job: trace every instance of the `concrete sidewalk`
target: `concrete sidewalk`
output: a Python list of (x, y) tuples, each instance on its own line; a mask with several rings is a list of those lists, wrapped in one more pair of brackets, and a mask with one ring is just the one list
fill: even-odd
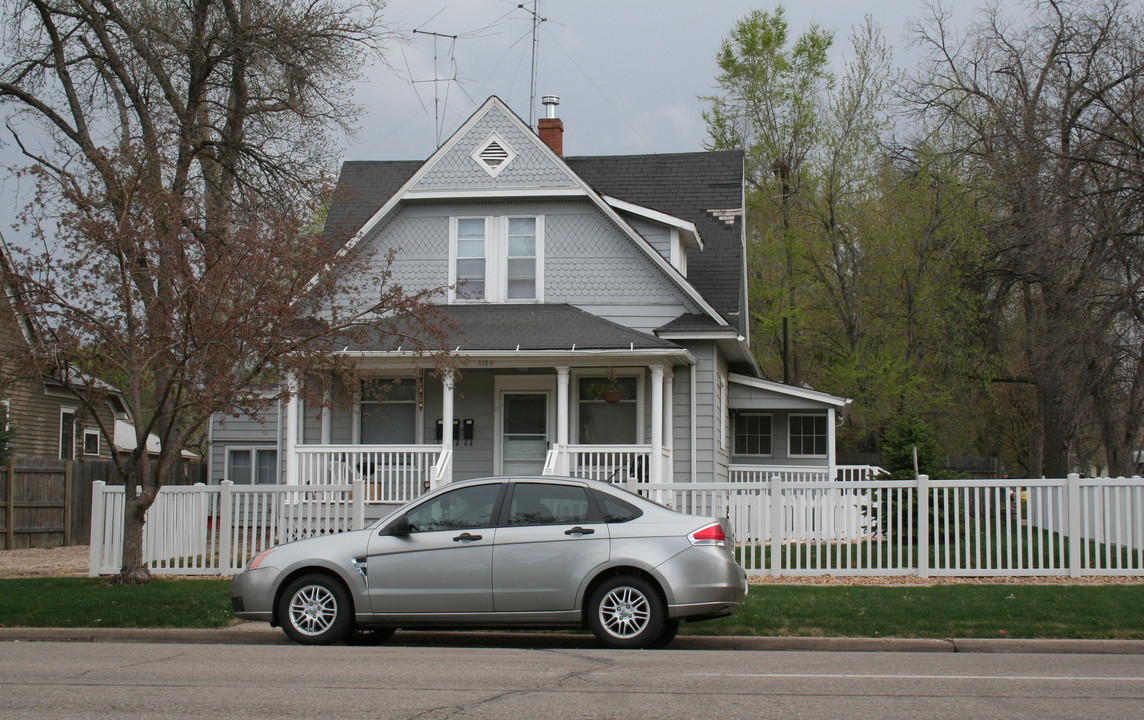
[[(1143, 640), (978, 639), (852, 638), (685, 636), (679, 636), (668, 649), (709, 650), (882, 652), (1052, 653), (1057, 654), (1144, 654)], [(116, 642), (281, 645), (291, 644), (280, 630), (266, 623), (245, 622), (221, 629), (135, 628), (0, 628), (0, 642)], [(488, 647), (600, 649), (598, 643), (589, 634), (533, 632), (462, 631), (448, 632), (400, 631), (384, 645), (401, 646)]]

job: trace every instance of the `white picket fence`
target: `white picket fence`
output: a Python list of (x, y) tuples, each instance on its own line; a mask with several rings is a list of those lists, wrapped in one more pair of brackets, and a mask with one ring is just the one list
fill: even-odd
[(784, 481), (776, 477), (764, 483), (642, 485), (634, 489), (677, 510), (729, 519), (735, 535), (740, 562), (749, 574), (781, 575), (1055, 576), (1060, 575), (1144, 575), (1144, 481), (1140, 477), (1083, 479), (1072, 474), (1066, 479), (931, 480), (926, 477), (901, 481)]
[[(226, 480), (218, 485), (198, 485), (161, 488), (144, 525), (143, 560), (153, 573), (170, 575), (233, 574), (242, 568), (250, 558), (267, 548), (287, 542), (364, 527), (365, 482), (359, 479), (351, 483), (316, 486), (236, 485)], [(89, 575), (117, 574), (122, 566), (124, 488), (95, 481), (93, 492)]]
[[(868, 575), (969, 576), (1144, 575), (1144, 480), (1138, 477), (1085, 479), (1072, 475), (1065, 479), (930, 480), (794, 481), (775, 476), (766, 481), (719, 483), (643, 483), (631, 478), (631, 489), (680, 511), (728, 519), (736, 537), (738, 558), (749, 575)], [(163, 488), (147, 516), (143, 557), (155, 574), (232, 574), (261, 550), (287, 541), (363, 527), (366, 490), (360, 478), (351, 484), (311, 486), (237, 486), (225, 481), (222, 485)], [(118, 573), (122, 555), (123, 488), (94, 484), (90, 574)]]

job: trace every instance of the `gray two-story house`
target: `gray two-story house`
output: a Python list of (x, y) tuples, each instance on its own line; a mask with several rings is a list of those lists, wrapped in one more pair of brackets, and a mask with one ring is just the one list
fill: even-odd
[(310, 412), (297, 398), (261, 418), (216, 417), (211, 427), (212, 477), (220, 481), (310, 484), (365, 479), (372, 501), (398, 501), (454, 479), (500, 474), (562, 474), (625, 482), (692, 482), (742, 480), (772, 475), (826, 480), (836, 477), (835, 428), (849, 400), (763, 379), (750, 350), (744, 237), (743, 156), (738, 152), (564, 158), (562, 121), (545, 118), (536, 134), (499, 99), (491, 98), (436, 152), (424, 162), (346, 162), (327, 223), (354, 231), (344, 249), (383, 261), (393, 251), (392, 280), (411, 290), (446, 286), (442, 308), (457, 327), (453, 344), (462, 362), (458, 371), (435, 374), (414, 354), (386, 340), (348, 345), (341, 351), (355, 359), (368, 379)]

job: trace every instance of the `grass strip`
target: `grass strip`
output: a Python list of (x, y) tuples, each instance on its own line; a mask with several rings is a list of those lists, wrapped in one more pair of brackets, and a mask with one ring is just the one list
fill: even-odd
[(734, 616), (683, 626), (680, 633), (696, 635), (739, 635), (825, 637), (986, 638), (1144, 639), (1144, 585), (1088, 585), (1080, 586), (951, 584), (930, 586), (813, 586), (753, 585), (743, 610)]
[[(950, 585), (926, 586), (831, 586), (753, 585), (743, 610), (735, 616), (682, 626), (682, 634), (711, 635), (837, 637), (1144, 639), (1144, 585)], [(29, 579), (0, 579), (0, 626), (47, 627), (143, 627), (210, 628), (224, 627), (232, 622), (228, 580), (158, 578), (143, 587), (114, 587), (97, 578), (33, 578)]]
[(99, 578), (18, 578), (0, 580), (0, 626), (45, 627), (142, 627), (209, 628), (225, 627), (234, 620), (229, 597), (229, 580), (217, 580), (157, 578), (145, 586), (114, 587)]

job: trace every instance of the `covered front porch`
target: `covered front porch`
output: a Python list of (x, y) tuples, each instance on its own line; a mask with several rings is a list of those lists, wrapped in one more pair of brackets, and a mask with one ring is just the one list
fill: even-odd
[(688, 376), (694, 359), (685, 351), (641, 353), (631, 348), (624, 355), (593, 352), (589, 358), (542, 363), (536, 358), (480, 356), (458, 372), (416, 371), (389, 360), (374, 362), (361, 386), (328, 398), (322, 407), (308, 412), (297, 393), (284, 409), (284, 479), (287, 484), (320, 485), (364, 480), (368, 503), (401, 503), (452, 480), (491, 475), (566, 475), (610, 482), (671, 482), (675, 475), (674, 444), (691, 431), (677, 427), (676, 398), (690, 395), (675, 388), (676, 370)]

